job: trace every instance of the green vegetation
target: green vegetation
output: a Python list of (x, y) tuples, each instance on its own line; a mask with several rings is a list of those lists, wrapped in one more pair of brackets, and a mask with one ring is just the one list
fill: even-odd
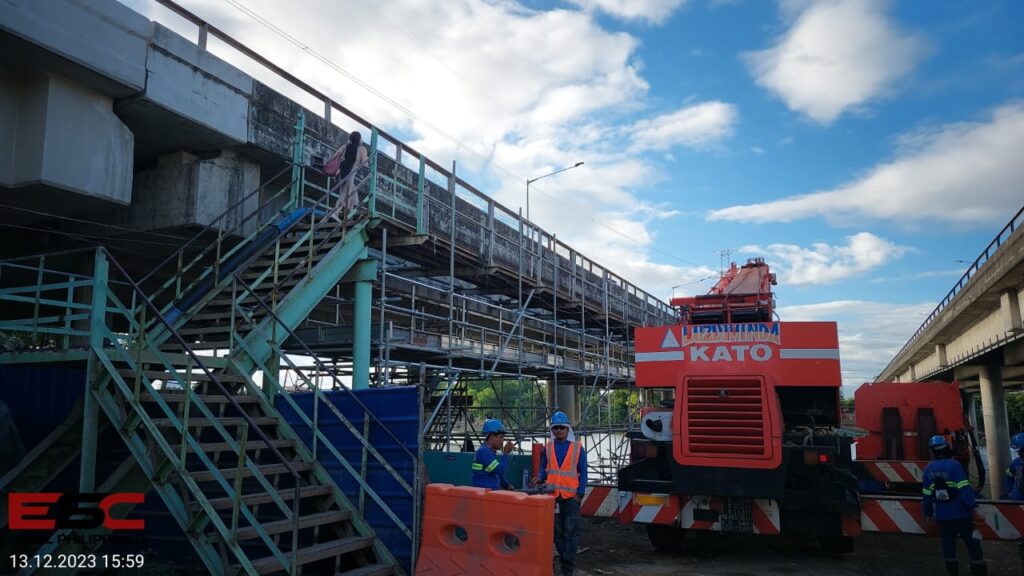
[[(469, 394), (473, 400), (469, 413), (474, 426), (478, 426), (487, 418), (501, 418), (507, 427), (542, 428), (546, 425), (546, 387), (529, 380), (495, 380), (491, 382), (483, 381), (470, 381), (467, 385)], [(632, 409), (635, 418), (639, 413), (639, 398), (635, 390), (624, 389), (609, 391), (581, 388), (582, 399), (586, 403), (585, 410), (587, 421), (593, 425), (606, 424), (620, 425), (628, 422), (628, 415)]]
[(1012, 434), (1018, 431), (1024, 430), (1024, 393), (1018, 392), (1007, 393), (1005, 397), (1007, 413), (1009, 420), (1009, 427)]

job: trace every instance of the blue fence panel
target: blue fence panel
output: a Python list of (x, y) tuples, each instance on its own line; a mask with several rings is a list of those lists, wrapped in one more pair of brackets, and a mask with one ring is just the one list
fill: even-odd
[[(370, 419), (369, 442), (410, 486), (414, 485), (417, 464), (415, 460), (419, 439), (419, 401), (417, 387), (390, 387), (353, 391), (326, 391), (322, 392), (362, 434), (365, 418), (363, 409), (353, 398), (354, 394), (375, 417)], [(373, 456), (368, 453), (365, 480), (410, 530), (413, 523), (414, 499)], [(412, 542), (369, 496), (365, 496), (363, 517), (408, 573), (411, 566)], [(362, 445), (324, 403), (318, 409), (318, 427), (346, 460), (359, 474), (362, 461)], [(318, 459), (353, 504), (359, 506), (360, 483), (321, 445), (318, 449)], [(283, 399), (278, 397), (275, 405), (284, 418), (296, 431), (308, 446), (312, 446), (312, 432)], [(291, 398), (313, 420), (313, 392), (292, 393)]]

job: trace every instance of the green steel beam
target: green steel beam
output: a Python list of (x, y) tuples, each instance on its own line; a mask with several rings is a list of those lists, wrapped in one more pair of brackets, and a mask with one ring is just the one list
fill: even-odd
[[(344, 243), (327, 254), (307, 276), (305, 280), (294, 288), (279, 305), (276, 314), (288, 328), (293, 329), (308, 316), (313, 309), (330, 291), (353, 265), (367, 257), (367, 248), (368, 236), (365, 229), (359, 228), (350, 232)], [(284, 330), (274, 330), (275, 318), (267, 317), (245, 337), (246, 346), (252, 353), (253, 358), (247, 358), (242, 361), (241, 367), (245, 373), (252, 373), (260, 363), (265, 362), (280, 346), (288, 336), (288, 332)]]
[(103, 367), (96, 356), (96, 351), (103, 349), (103, 328), (106, 321), (108, 290), (108, 278), (109, 266), (105, 251), (97, 248), (95, 259), (92, 292), (92, 313), (89, 338), (91, 351), (87, 366), (84, 397), (81, 466), (79, 488), (80, 492), (93, 492), (95, 487), (99, 422), (99, 406), (96, 399), (97, 387), (103, 372)]
[(368, 259), (357, 262), (342, 278), (340, 282), (345, 283), (364, 281), (376, 281), (378, 273), (378, 261), (373, 259)]
[(353, 368), (352, 385), (353, 389), (360, 390), (369, 388), (369, 368), (371, 352), (372, 296), (373, 281), (360, 280), (355, 282), (354, 293), (354, 313), (353, 326), (354, 332), (352, 370)]
[(423, 235), (427, 234), (427, 225), (424, 210), (425, 180), (425, 169), (426, 165), (424, 156), (420, 154), (419, 163), (419, 171), (417, 183), (417, 201), (416, 212), (417, 216), (416, 231), (417, 235)]
[(57, 351), (37, 351), (9, 352), (0, 354), (0, 365), (7, 364), (48, 364), (66, 362), (78, 362), (87, 361), (89, 354), (85, 348), (78, 348), (69, 350)]
[(298, 114), (295, 126), (295, 134), (293, 146), (292, 162), (291, 201), (291, 206), (299, 206), (301, 199), (301, 182), (303, 177), (302, 170), (304, 147), (304, 123), (305, 125), (304, 111), (300, 110)]
[(371, 134), (369, 161), (370, 172), (368, 187), (368, 214), (371, 219), (377, 217), (376, 208), (376, 191), (378, 159), (377, 157), (378, 147), (378, 130), (373, 128)]

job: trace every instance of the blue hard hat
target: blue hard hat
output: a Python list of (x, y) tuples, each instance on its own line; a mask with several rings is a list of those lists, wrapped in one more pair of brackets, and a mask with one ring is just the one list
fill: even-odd
[(945, 437), (940, 435), (935, 435), (930, 438), (929, 443), (929, 449), (934, 450), (948, 448), (948, 444)]
[(551, 426), (569, 426), (570, 424), (569, 418), (567, 416), (564, 412), (558, 411), (553, 414), (551, 420)]
[(1016, 452), (1021, 451), (1024, 447), (1024, 432), (1020, 432), (1012, 437), (1011, 442), (1011, 449)]
[(496, 434), (504, 434), (505, 432), (502, 422), (498, 419), (489, 419), (485, 421), (482, 431), (485, 435)]

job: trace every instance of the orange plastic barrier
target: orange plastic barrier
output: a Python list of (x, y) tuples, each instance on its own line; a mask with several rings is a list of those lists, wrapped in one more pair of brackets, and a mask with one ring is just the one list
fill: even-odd
[(478, 576), (482, 575), (533, 576), (552, 576), (552, 565), (554, 497), (546, 495), (528, 495), (506, 491), (489, 491), (484, 489), (443, 484), (431, 484), (426, 487), (421, 546), (414, 573), (418, 576)]

